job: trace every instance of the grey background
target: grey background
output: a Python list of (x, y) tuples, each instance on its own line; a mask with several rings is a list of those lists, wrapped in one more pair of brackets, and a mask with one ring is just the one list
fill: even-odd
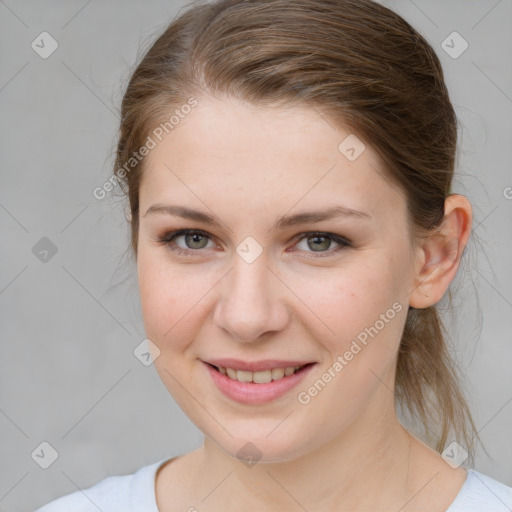
[[(138, 52), (158, 35), (186, 2), (168, 1), (0, 1), (0, 223), (1, 230), (0, 301), (2, 355), (0, 363), (0, 511), (29, 511), (59, 496), (89, 486), (110, 475), (131, 473), (146, 464), (189, 451), (201, 445), (203, 436), (174, 403), (152, 367), (143, 365), (132, 353), (144, 338), (134, 266), (128, 257), (129, 234), (121, 198), (111, 195), (100, 202), (91, 193), (110, 176), (120, 100)], [(445, 317), (454, 341), (454, 354), (465, 373), (475, 419), (489, 455), (479, 450), (474, 468), (512, 486), (512, 339), (512, 274), (510, 268), (512, 200), (505, 197), (512, 186), (512, 0), (399, 0), (382, 2), (404, 16), (433, 45), (441, 59), (461, 127), (456, 192), (467, 194), (474, 206), (474, 240), (469, 244), (462, 275), (457, 276), (453, 315)], [(44, 60), (31, 48), (31, 42), (45, 30), (59, 42), (58, 50)], [(58, 459), (47, 469), (42, 469), (30, 455), (45, 440), (58, 451)], [(467, 50), (455, 60), (440, 45), (455, 30), (470, 44)], [(43, 263), (32, 249), (45, 236), (57, 247), (57, 252)]]

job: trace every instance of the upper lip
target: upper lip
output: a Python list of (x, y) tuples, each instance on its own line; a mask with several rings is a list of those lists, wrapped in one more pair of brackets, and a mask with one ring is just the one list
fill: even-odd
[(231, 368), (236, 370), (249, 371), (253, 372), (262, 371), (278, 368), (283, 368), (301, 366), (315, 362), (311, 361), (287, 360), (280, 360), (274, 359), (270, 360), (250, 361), (246, 361), (230, 358), (223, 358), (221, 359), (210, 359), (205, 362), (218, 367)]

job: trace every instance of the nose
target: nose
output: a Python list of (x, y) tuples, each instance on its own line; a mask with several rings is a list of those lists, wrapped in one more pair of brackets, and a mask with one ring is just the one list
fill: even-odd
[(247, 343), (259, 341), (267, 334), (285, 329), (289, 321), (290, 316), (286, 299), (287, 288), (269, 267), (266, 259), (262, 255), (250, 264), (237, 256), (234, 260), (233, 268), (221, 282), (220, 295), (215, 307), (213, 318), (216, 326), (226, 331), (236, 340)]

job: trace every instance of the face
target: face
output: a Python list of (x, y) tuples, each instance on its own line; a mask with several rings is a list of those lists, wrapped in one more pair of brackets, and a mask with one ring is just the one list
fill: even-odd
[[(203, 433), (232, 457), (253, 443), (262, 462), (289, 460), (308, 453), (337, 438), (364, 417), (380, 418), (391, 404), (395, 362), (413, 281), (414, 251), (409, 234), (405, 201), (397, 186), (386, 178), (381, 164), (369, 143), (358, 157), (361, 146), (340, 144), (352, 132), (335, 127), (307, 106), (279, 109), (252, 107), (232, 99), (204, 99), (149, 153), (140, 190), (140, 219), (137, 260), (140, 295), (146, 334), (158, 349), (154, 363), (163, 382), (181, 408)], [(238, 383), (211, 366), (228, 357), (239, 361), (223, 362), (237, 370), (263, 370), (256, 373), (236, 372), (237, 378), (272, 382)], [(283, 375), (279, 368), (312, 363), (293, 375)], [(335, 212), (330, 218), (322, 214), (329, 209)], [(297, 216), (310, 211), (318, 216)]]

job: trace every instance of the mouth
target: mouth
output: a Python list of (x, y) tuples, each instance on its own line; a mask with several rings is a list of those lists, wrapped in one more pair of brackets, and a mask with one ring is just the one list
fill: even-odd
[(230, 379), (240, 382), (247, 383), (264, 384), (280, 380), (300, 372), (303, 369), (317, 363), (308, 363), (296, 366), (290, 366), (259, 371), (237, 370), (233, 368), (214, 365), (210, 363), (206, 363), (216, 371)]
[(292, 366), (271, 368), (254, 372), (246, 370), (235, 369), (201, 361), (215, 387), (226, 397), (236, 402), (251, 405), (264, 404), (285, 396), (305, 378), (318, 363), (314, 362)]

